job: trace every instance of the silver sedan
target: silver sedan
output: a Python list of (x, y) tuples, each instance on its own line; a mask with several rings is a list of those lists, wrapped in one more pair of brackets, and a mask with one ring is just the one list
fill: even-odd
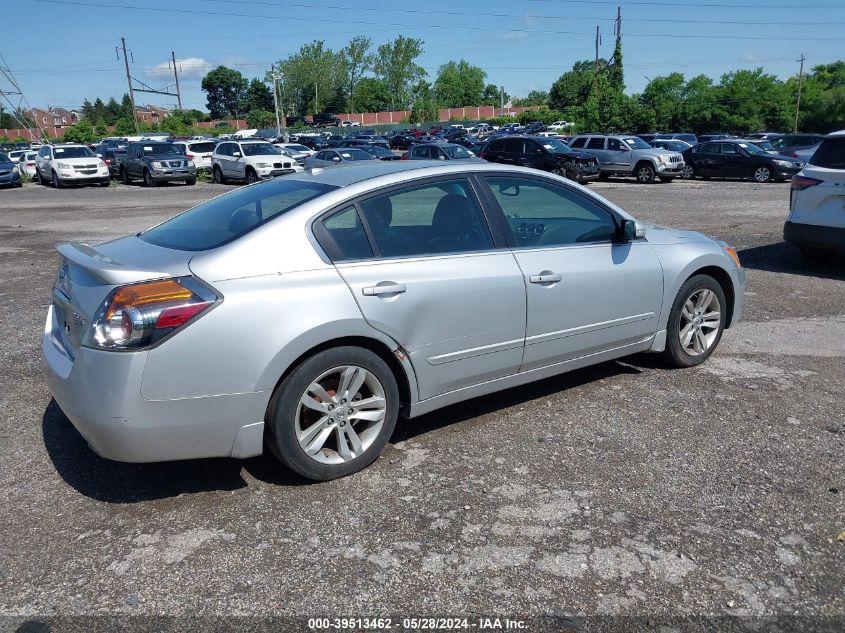
[(412, 418), (461, 401), (638, 352), (660, 353), (670, 366), (687, 367), (706, 361), (742, 310), (746, 277), (732, 248), (701, 234), (642, 224), (610, 202), (564, 178), (528, 169), (483, 163), (372, 160), (340, 169), (300, 173), (242, 188), (213, 199), (141, 233), (98, 245), (67, 243), (57, 247), (63, 259), (54, 284), (43, 337), (48, 382), (55, 400), (98, 455), (115, 460), (139, 462), (222, 456), (244, 458), (259, 455), (267, 445), (286, 466), (309, 479), (326, 480), (356, 472), (374, 461), (392, 434), (398, 416)]

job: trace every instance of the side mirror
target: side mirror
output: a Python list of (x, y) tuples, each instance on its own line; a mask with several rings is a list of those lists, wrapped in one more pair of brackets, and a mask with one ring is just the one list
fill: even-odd
[(232, 155), (234, 157), (241, 157), (241, 153), (236, 151), (237, 152), (233, 152)]
[(340, 162), (341, 160), (341, 158), (337, 156), (333, 156), (331, 160), (334, 162)]
[(631, 242), (637, 237), (636, 225), (635, 221), (628, 219), (623, 219), (618, 229), (617, 238), (617, 242)]

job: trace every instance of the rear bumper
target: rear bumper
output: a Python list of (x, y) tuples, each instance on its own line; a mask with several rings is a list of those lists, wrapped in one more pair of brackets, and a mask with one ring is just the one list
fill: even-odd
[(803, 246), (834, 250), (845, 253), (845, 228), (797, 223), (787, 221), (784, 226), (783, 235), (785, 241), (799, 246)]
[(55, 333), (57, 327), (52, 306), (49, 307), (42, 342), (42, 350), (48, 387), (58, 405), (95, 452), (102, 457), (123, 462), (152, 462), (211, 457), (249, 457), (261, 454), (263, 447), (263, 413), (258, 413), (265, 402), (263, 393), (238, 394), (170, 400), (145, 400), (141, 394), (141, 384), (147, 357), (147, 352), (110, 352), (81, 347), (70, 353)]

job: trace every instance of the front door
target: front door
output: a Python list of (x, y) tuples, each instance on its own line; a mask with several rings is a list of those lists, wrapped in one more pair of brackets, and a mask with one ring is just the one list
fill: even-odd
[(593, 199), (559, 183), (537, 178), (513, 175), (484, 177), (506, 218), (506, 225), (516, 258), (526, 281), (528, 309), (523, 371), (645, 341), (657, 331), (663, 292), (662, 268), (651, 246), (643, 240), (624, 243), (615, 242), (617, 221), (612, 212)]
[[(468, 178), (442, 177), (427, 183), (402, 187), (360, 201), (348, 221), (333, 225), (350, 229), (360, 220), (375, 250), (371, 258), (338, 263), (337, 268), (351, 290), (367, 322), (397, 341), (406, 352), (416, 372), (421, 400), (470, 385), (516, 373), (522, 361), (526, 317), (525, 283), (512, 253), (503, 244), (495, 248), (487, 222)], [(336, 230), (328, 220), (327, 231)]]
[(631, 160), (632, 152), (628, 146), (621, 140), (614, 138), (608, 138), (605, 152), (604, 152), (606, 164), (611, 167), (626, 172), (631, 165)]

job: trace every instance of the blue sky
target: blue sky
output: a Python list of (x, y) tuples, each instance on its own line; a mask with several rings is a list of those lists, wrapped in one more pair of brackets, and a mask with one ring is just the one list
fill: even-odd
[[(207, 70), (221, 64), (238, 69), (248, 77), (263, 76), (270, 64), (292, 53), (311, 39), (323, 39), (329, 47), (340, 50), (353, 35), (366, 34), (378, 44), (402, 34), (424, 39), (426, 51), (420, 61), (432, 80), (441, 64), (461, 57), (486, 70), (489, 82), (504, 86), (511, 95), (523, 96), (533, 89), (546, 89), (577, 60), (594, 58), (595, 26), (602, 27), (601, 55), (609, 57), (613, 49), (613, 22), (617, 5), (621, 5), (625, 76), (628, 93), (640, 91), (650, 78), (676, 71), (692, 76), (703, 73), (715, 77), (732, 69), (761, 67), (783, 79), (798, 72), (797, 57), (806, 54), (808, 67), (845, 57), (845, 3), (841, 0), (704, 0), (697, 2), (663, 0), (624, 2), (609, 0), (428, 0), (418, 3), (357, 0), (77, 0), (5, 0), (3, 14), (6, 28), (0, 50), (32, 106), (78, 107), (85, 97), (120, 98), (127, 89), (123, 62), (114, 55), (121, 36), (126, 37), (133, 59), (131, 74), (151, 86), (162, 89), (174, 83), (167, 64), (172, 49), (180, 61), (184, 107), (206, 108), (199, 81)], [(176, 98), (140, 94), (138, 102), (174, 106)]]

